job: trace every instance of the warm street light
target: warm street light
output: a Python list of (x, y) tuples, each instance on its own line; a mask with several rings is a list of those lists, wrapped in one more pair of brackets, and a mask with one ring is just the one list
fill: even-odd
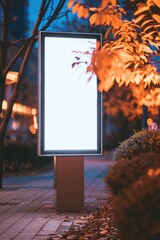
[[(16, 114), (27, 116), (31, 116), (32, 108), (26, 105), (18, 103), (15, 103), (13, 107), (13, 113), (18, 113)], [(8, 106), (8, 102), (5, 100), (3, 100), (2, 107), (3, 110), (6, 110)]]
[(20, 73), (17, 72), (9, 71), (6, 76), (6, 83), (5, 81), (6, 85), (9, 85), (15, 83), (17, 81), (18, 75)]

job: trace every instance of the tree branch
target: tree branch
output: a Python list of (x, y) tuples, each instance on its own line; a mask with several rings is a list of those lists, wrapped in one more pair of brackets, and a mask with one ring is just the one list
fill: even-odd
[(19, 49), (8, 65), (7, 65), (4, 70), (4, 74), (5, 76), (12, 67), (18, 59), (20, 56), (25, 50), (30, 42), (33, 40), (34, 36), (31, 36)]
[[(25, 50), (30, 42), (31, 41), (32, 41), (37, 34), (37, 32), (35, 31), (39, 25), (44, 15), (44, 11), (43, 9), (45, 8), (46, 0), (43, 0), (41, 6), (37, 21), (36, 22), (32, 36), (26, 40), (26, 41), (19, 49), (15, 55), (9, 63), (5, 68), (4, 70), (4, 74), (5, 76), (12, 67), (18, 59), (20, 56)], [(20, 41), (22, 40), (17, 40)]]
[[(14, 86), (14, 91), (13, 89), (12, 95), (10, 99), (9, 104), (4, 117), (2, 123), (0, 127), (0, 130), (2, 138), (3, 138), (6, 131), (9, 120), (12, 112), (13, 106), (16, 100), (21, 83), (21, 80), (23, 76), (24, 70), (26, 66), (31, 52), (34, 45), (37, 40), (37, 38), (36, 36), (38, 32), (38, 26), (39, 26), (41, 21), (39, 20), (43, 18), (42, 15), (44, 16), (44, 14), (47, 9), (48, 5), (50, 2), (50, 0), (49, 1), (48, 3), (45, 8), (45, 2), (44, 0), (42, 3), (40, 13), (34, 28), (32, 36), (21, 46), (19, 50), (13, 60), (8, 65), (5, 70), (5, 73), (7, 73), (11, 67), (15, 62), (23, 51), (26, 49), (25, 55), (24, 55), (23, 59), (19, 72), (17, 81)], [(49, 20), (47, 23), (43, 28), (44, 29), (46, 29), (48, 27), (58, 14), (59, 12), (62, 8), (65, 2), (65, 0), (63, 0), (63, 1), (59, 3), (53, 15)]]
[(0, 5), (2, 6), (3, 14), (5, 11), (4, 5), (2, 0), (0, 0)]
[(36, 41), (37, 40), (33, 39), (32, 40), (27, 48), (27, 49), (24, 56), (19, 72), (17, 82), (15, 83), (13, 91), (11, 97), (9, 101), (7, 110), (6, 111), (2, 122), (0, 126), (1, 139), (2, 138), (3, 138), (7, 128), (10, 117), (12, 112), (13, 106), (15, 102), (18, 95), (18, 93), (22, 80), (21, 82), (24, 72), (25, 68), (29, 59), (30, 54), (34, 45)]
[(51, 1), (52, 0), (43, 0), (41, 5), (37, 20), (35, 24), (33, 29), (32, 34), (36, 34), (34, 33), (38, 32), (38, 29), (41, 22), (44, 16)]
[(21, 42), (25, 43), (24, 42), (29, 38), (22, 38), (20, 39), (9, 43), (9, 46), (12, 46), (17, 44)]
[[(6, 67), (4, 73), (5, 75), (14, 64), (18, 59), (23, 52), (34, 38), (35, 38), (38, 33), (38, 28), (44, 15), (51, 0), (48, 0), (47, 4), (46, 1), (47, 0), (43, 0), (42, 4), (41, 5), (40, 12), (32, 33), (32, 35), (20, 48), (17, 53), (11, 61)], [(60, 1), (54, 13), (50, 19), (48, 21), (45, 26), (43, 26), (41, 30), (43, 31), (48, 27), (49, 27), (52, 22), (57, 16), (59, 12), (62, 8), (66, 0), (60, 0)]]
[(55, 18), (57, 17), (60, 11), (64, 5), (66, 1), (67, 0), (60, 0), (58, 5), (56, 9), (55, 10), (54, 14), (52, 15), (48, 21), (41, 29), (41, 31), (43, 31), (47, 29)]

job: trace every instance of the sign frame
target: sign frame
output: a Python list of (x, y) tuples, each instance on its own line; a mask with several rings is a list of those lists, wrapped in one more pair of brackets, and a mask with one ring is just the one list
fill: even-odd
[[(96, 98), (96, 102), (95, 106), (96, 110), (96, 116), (95, 125), (96, 137), (95, 141), (93, 145), (96, 147), (90, 148), (90, 146), (85, 148), (81, 147), (73, 148), (65, 147), (67, 148), (57, 147), (47, 147), (47, 134), (47, 111), (48, 105), (45, 103), (48, 101), (47, 98), (51, 97), (51, 94), (47, 94), (47, 87), (49, 90), (50, 84), (48, 87), (47, 84), (47, 71), (48, 61), (46, 56), (49, 51), (49, 49), (47, 53), (47, 39), (51, 40), (56, 38), (65, 40), (64, 42), (68, 39), (74, 40), (75, 39), (81, 39), (89, 41), (96, 40), (96, 42), (101, 42), (102, 37), (101, 34), (93, 33), (79, 33), (57, 32), (52, 32), (40, 31), (38, 35), (38, 117), (39, 121), (38, 126), (38, 155), (43, 156), (74, 156), (97, 155), (102, 155), (102, 93), (98, 89), (98, 81), (97, 76), (95, 76), (96, 80), (96, 93), (94, 93)], [(55, 143), (59, 136), (53, 136)], [(91, 78), (88, 82), (93, 80)], [(84, 105), (83, 103), (83, 107), (80, 109), (83, 109)], [(72, 140), (75, 141), (75, 138)], [(79, 143), (83, 142), (83, 140)], [(78, 147), (78, 142), (77, 145)], [(58, 105), (58, 101), (57, 102)]]

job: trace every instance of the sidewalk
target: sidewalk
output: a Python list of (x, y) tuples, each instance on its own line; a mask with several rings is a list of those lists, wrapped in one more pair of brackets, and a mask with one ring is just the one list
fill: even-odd
[(87, 217), (94, 211), (105, 203), (107, 196), (107, 188), (104, 179), (107, 173), (107, 168), (113, 164), (111, 160), (111, 155), (106, 154), (98, 157), (85, 157), (84, 166), (84, 181), (85, 185), (84, 194), (84, 211), (77, 213), (57, 212), (55, 206), (54, 201), (53, 174), (52, 169), (45, 173), (37, 175), (21, 177), (12, 177), (4, 178), (3, 184), (3, 188), (0, 192), (0, 240), (44, 240), (52, 236), (54, 239), (58, 239), (58, 234), (63, 234), (64, 232), (69, 230), (72, 225), (79, 225), (83, 224), (87, 221)]

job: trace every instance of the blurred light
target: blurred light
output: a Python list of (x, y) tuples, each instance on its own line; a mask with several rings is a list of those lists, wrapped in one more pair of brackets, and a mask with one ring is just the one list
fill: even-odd
[(33, 134), (36, 134), (36, 128), (35, 130), (34, 125), (32, 125), (29, 127), (29, 131)]
[(17, 72), (9, 71), (6, 76), (6, 82), (5, 80), (6, 85), (12, 84), (16, 82), (18, 78), (18, 74), (20, 73)]
[(11, 127), (13, 130), (17, 130), (20, 126), (20, 122), (15, 120), (13, 120)]
[(35, 129), (38, 129), (38, 125), (37, 118), (35, 115), (33, 118), (33, 124)]
[(0, 114), (0, 118), (2, 118), (3, 120), (4, 114), (2, 111)]
[(158, 128), (158, 124), (155, 122), (154, 121), (150, 127), (149, 125), (149, 130), (157, 130)]
[(19, 103), (15, 103), (13, 107), (13, 111), (14, 113), (18, 113), (22, 115), (26, 115), (30, 116), (31, 114), (31, 108), (25, 105)]
[(31, 113), (32, 115), (36, 115), (37, 112), (35, 108), (32, 108)]
[[(27, 116), (31, 116), (31, 108), (29, 106), (18, 103), (15, 103), (13, 106), (13, 113), (17, 113), (21, 115)], [(8, 106), (8, 104), (6, 100), (3, 100), (2, 107), (3, 110), (6, 110)]]
[(154, 121), (150, 118), (148, 118), (147, 121), (148, 126), (151, 126), (153, 122)]
[(5, 110), (7, 109), (8, 105), (7, 101), (5, 100), (3, 100), (2, 105), (2, 109)]

